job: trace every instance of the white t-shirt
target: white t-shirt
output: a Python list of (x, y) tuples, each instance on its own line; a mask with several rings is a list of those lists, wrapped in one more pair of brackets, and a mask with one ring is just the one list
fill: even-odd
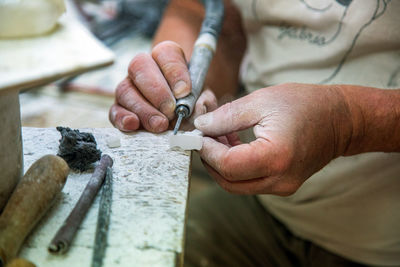
[[(290, 82), (336, 84), (354, 84), (389, 89), (400, 88), (400, 0), (234, 0), (242, 14), (248, 40), (248, 48), (243, 68), (243, 81), (249, 91), (280, 83)], [(339, 255), (362, 263), (389, 266), (400, 266), (400, 153), (365, 153), (354, 156), (337, 158), (320, 171), (307, 180), (296, 193), (288, 197), (260, 195), (259, 198), (266, 207), (295, 234), (302, 238), (309, 240)]]

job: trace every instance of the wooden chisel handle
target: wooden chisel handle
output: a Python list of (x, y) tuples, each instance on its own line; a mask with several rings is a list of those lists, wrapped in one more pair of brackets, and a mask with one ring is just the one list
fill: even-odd
[(53, 155), (46, 155), (35, 162), (29, 169), (23, 177), (12, 194), (0, 216), (0, 267), (4, 265), (9, 261), (16, 256), (24, 240), (46, 211), (61, 191), (65, 183), (69, 172), (69, 168), (66, 162), (60, 157)]

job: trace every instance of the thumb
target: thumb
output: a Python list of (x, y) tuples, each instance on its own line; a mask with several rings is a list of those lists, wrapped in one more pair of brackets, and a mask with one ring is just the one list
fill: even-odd
[(224, 135), (251, 127), (258, 123), (261, 117), (261, 111), (256, 102), (253, 102), (254, 98), (249, 95), (224, 105), (212, 112), (197, 117), (194, 122), (195, 127), (201, 131), (206, 135), (213, 136), (220, 136)]

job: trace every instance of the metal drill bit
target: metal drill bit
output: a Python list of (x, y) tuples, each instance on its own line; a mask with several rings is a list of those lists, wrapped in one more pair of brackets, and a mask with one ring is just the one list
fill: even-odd
[(185, 114), (183, 112), (179, 112), (178, 114), (178, 118), (174, 129), (173, 134), (176, 135), (179, 129), (183, 118), (184, 118)]
[(110, 167), (108, 167), (107, 170), (100, 201), (96, 232), (94, 247), (94, 250), (92, 258), (92, 267), (101, 267), (105, 256), (105, 252), (107, 244), (107, 234), (108, 232), (112, 200), (112, 171)]

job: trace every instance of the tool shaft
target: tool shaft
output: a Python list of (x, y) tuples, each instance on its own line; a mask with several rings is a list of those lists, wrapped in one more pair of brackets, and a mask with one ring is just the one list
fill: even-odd
[(77, 203), (61, 227), (57, 232), (50, 244), (48, 248), (49, 252), (57, 254), (65, 253), (68, 249), (80, 225), (91, 205), (104, 180), (107, 168), (112, 166), (113, 160), (107, 154), (103, 154), (101, 158), (99, 163), (96, 168), (84, 190)]
[(195, 106), (195, 104), (201, 93), (211, 60), (213, 56), (213, 50), (207, 46), (200, 44), (195, 46), (191, 60), (189, 66), (189, 70), (191, 81), (191, 93), (187, 96), (178, 100), (177, 103), (177, 111), (181, 105), (182, 105), (188, 108), (189, 112), (185, 117), (191, 116)]
[(182, 120), (185, 116), (185, 113), (183, 112), (179, 112), (178, 110), (177, 114), (178, 112), (178, 117), (174, 130), (173, 129), (173, 134), (176, 135), (180, 127)]
[(92, 267), (101, 267), (103, 262), (104, 257), (107, 244), (107, 237), (109, 225), (111, 211), (112, 199), (112, 171), (110, 167), (108, 167), (107, 170), (104, 184), (100, 200), (98, 216), (96, 231), (96, 235), (94, 245), (94, 250), (92, 260)]
[[(205, 18), (203, 21), (199, 36), (196, 41), (189, 64), (189, 70), (191, 81), (191, 93), (185, 97), (177, 100), (176, 109), (176, 113), (178, 116), (184, 106), (189, 111), (183, 114), (185, 119), (191, 116), (194, 110), (196, 102), (200, 95), (203, 88), (207, 73), (212, 59), (216, 49), (217, 40), (222, 26), (224, 11), (224, 7), (223, 0), (203, 0), (205, 7)], [(176, 125), (174, 132), (175, 135), (180, 126), (181, 120), (179, 120)]]

